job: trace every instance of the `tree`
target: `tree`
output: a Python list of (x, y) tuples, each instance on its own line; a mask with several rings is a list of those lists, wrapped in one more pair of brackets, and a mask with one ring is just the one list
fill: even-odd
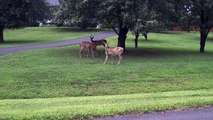
[[(149, 0), (146, 0), (142, 1), (134, 1), (133, 15), (134, 21), (132, 23), (131, 29), (133, 34), (135, 35), (135, 48), (139, 47), (138, 46), (138, 41), (140, 33), (144, 36), (145, 40), (148, 40), (148, 32), (158, 32), (162, 30), (165, 30), (165, 26), (163, 22), (160, 18), (155, 9), (152, 9), (152, 5), (150, 1)], [(139, 4), (140, 4), (140, 6), (136, 5)]]
[(150, 19), (146, 20), (147, 19), (143, 20), (143, 22), (140, 22), (140, 21), (132, 28), (134, 29), (131, 29), (133, 34), (135, 35), (135, 48), (139, 47), (138, 46), (138, 43), (139, 35), (142, 34), (145, 40), (148, 40), (148, 33), (151, 32), (158, 32), (166, 29), (165, 28), (164, 22), (163, 24), (161, 21), (158, 21), (154, 18), (146, 17)]
[(132, 28), (136, 23), (137, 22), (140, 14), (133, 14), (135, 13), (133, 12), (138, 12), (139, 13), (138, 8), (142, 8), (140, 3), (143, 1), (139, 0), (132, 0), (134, 1), (126, 0), (127, 1), (119, 0), (118, 1), (112, 0), (107, 0), (109, 1), (102, 0), (100, 3), (99, 11), (100, 19), (101, 22), (106, 24), (114, 30), (114, 31), (118, 36), (118, 41), (117, 46), (119, 47), (123, 47), (125, 50), (125, 43), (129, 29), (130, 28)]
[[(133, 8), (132, 19), (133, 19), (131, 24), (131, 28), (129, 29), (133, 30), (133, 32), (135, 36), (135, 48), (139, 47), (138, 46), (138, 43), (139, 35), (142, 31), (142, 34), (145, 38), (147, 41), (147, 33), (146, 24), (149, 19), (150, 21), (150, 15), (148, 11), (149, 11), (148, 6), (148, 2), (147, 0), (141, 1), (134, 0), (133, 2), (133, 6), (132, 10)], [(136, 5), (139, 4), (141, 5)]]
[(168, 26), (181, 25), (187, 26), (188, 28), (192, 25), (197, 26), (199, 26), (200, 30), (200, 52), (203, 53), (205, 49), (205, 43), (209, 32), (213, 26), (213, 1), (211, 0), (165, 0), (152, 0), (151, 3), (154, 7), (153, 7), (160, 17), (164, 22), (165, 23), (169, 23)]
[(0, 43), (4, 42), (3, 31), (5, 28), (9, 28), (20, 27), (31, 25), (37, 22), (41, 22), (48, 18), (49, 8), (48, 10), (47, 3), (43, 0), (0, 0)]
[[(181, 3), (184, 4), (184, 9), (182, 9), (183, 13), (181, 17), (182, 17), (183, 20), (181, 21), (182, 25), (188, 26), (187, 27), (189, 32), (190, 27), (192, 26), (197, 27), (195, 26), (199, 26), (200, 34), (200, 51), (202, 54), (205, 50), (205, 45), (208, 34), (211, 29), (212, 29), (213, 25), (213, 1), (211, 0), (188, 0)], [(185, 21), (187, 22), (184, 22)]]
[(199, 19), (199, 24), (198, 24), (200, 28), (200, 51), (202, 54), (205, 50), (205, 46), (206, 40), (210, 30), (212, 29), (213, 25), (213, 1), (211, 0), (191, 0), (191, 5), (190, 5), (192, 13), (193, 16), (197, 16), (200, 20)]

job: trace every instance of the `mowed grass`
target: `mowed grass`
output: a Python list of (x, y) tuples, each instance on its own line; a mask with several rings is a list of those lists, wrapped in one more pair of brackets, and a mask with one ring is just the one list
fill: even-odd
[(93, 34), (105, 31), (103, 30), (99, 30), (93, 29), (85, 30), (83, 31), (79, 29), (75, 29), (64, 27), (24, 27), (26, 28), (14, 29), (5, 29), (4, 32), (4, 36), (5, 42), (2, 44), (0, 44), (0, 48), (3, 47), (8, 47), (33, 44), (38, 44), (51, 42), (68, 40), (82, 37), (89, 36), (92, 32)]
[(180, 91), (164, 92), (148, 93), (141, 94), (119, 95), (112, 96), (78, 97), (49, 98), (45, 99), (25, 99), (3, 100), (0, 101), (0, 119), (6, 119), (10, 120), (13, 119), (18, 120), (25, 119), (33, 120), (31, 119), (47, 120), (51, 119), (54, 120), (58, 119), (63, 120), (78, 119), (91, 119), (102, 116), (119, 114), (134, 113), (145, 113), (153, 111), (161, 111), (179, 109), (184, 109), (194, 107), (198, 107), (206, 105), (212, 105), (213, 101), (213, 89), (206, 90)]
[[(0, 56), (0, 100), (0, 116), (4, 119), (60, 119), (85, 118), (93, 116), (99, 116), (133, 112), (145, 112), (192, 107), (207, 105), (213, 105), (213, 46), (213, 33), (210, 34), (206, 44), (206, 53), (203, 54), (199, 53), (199, 33), (189, 33), (181, 32), (177, 33), (169, 32), (167, 33), (150, 33), (148, 37), (149, 41), (140, 40), (139, 48), (134, 49), (134, 37), (129, 34), (126, 42), (127, 50), (124, 54), (122, 63), (118, 66), (116, 65), (117, 59), (114, 59), (114, 65), (109, 60), (106, 65), (102, 65), (105, 57), (103, 47), (98, 47), (103, 56), (88, 59), (85, 55), (81, 60), (78, 55), (79, 45), (28, 51), (4, 56)], [(111, 47), (116, 46), (117, 37), (112, 37), (108, 39)], [(91, 97), (83, 97), (85, 96), (93, 96)]]

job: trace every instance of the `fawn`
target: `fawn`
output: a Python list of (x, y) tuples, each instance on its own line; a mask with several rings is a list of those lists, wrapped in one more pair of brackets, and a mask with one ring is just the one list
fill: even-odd
[(113, 60), (113, 56), (118, 56), (118, 61), (117, 65), (119, 65), (122, 59), (122, 56), (124, 49), (121, 47), (109, 48), (108, 44), (109, 45), (108, 41), (107, 43), (105, 43), (104, 47), (105, 45), (105, 52), (106, 56), (105, 60), (103, 64), (105, 64), (108, 59), (108, 56), (111, 55), (112, 56), (112, 60)]

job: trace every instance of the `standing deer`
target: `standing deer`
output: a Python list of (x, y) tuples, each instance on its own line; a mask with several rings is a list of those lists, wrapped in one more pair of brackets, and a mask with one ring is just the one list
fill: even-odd
[(87, 56), (88, 58), (90, 52), (91, 54), (94, 59), (94, 54), (96, 53), (96, 49), (97, 45), (92, 43), (93, 42), (87, 41), (83, 41), (79, 43), (81, 44), (80, 45), (79, 56), (81, 59), (82, 53), (85, 48), (88, 49)]
[(113, 61), (113, 56), (118, 56), (118, 64), (116, 65), (119, 65), (122, 59), (122, 54), (124, 50), (122, 47), (109, 48), (108, 44), (109, 45), (108, 41), (107, 43), (105, 43), (104, 47), (105, 45), (105, 52), (106, 56), (105, 60), (103, 64), (105, 64), (108, 59), (108, 56), (111, 55)]
[(102, 46), (106, 45), (104, 44), (107, 43), (107, 40), (103, 39), (99, 40), (93, 40), (94, 37), (91, 33), (90, 38), (91, 42), (98, 46), (104, 45)]

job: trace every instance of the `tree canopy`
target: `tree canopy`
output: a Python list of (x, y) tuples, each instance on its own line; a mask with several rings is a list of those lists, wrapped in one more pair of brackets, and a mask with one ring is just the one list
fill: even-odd
[(4, 42), (3, 33), (4, 28), (22, 27), (24, 26), (31, 25), (37, 22), (41, 22), (48, 18), (49, 14), (49, 9), (47, 6), (47, 2), (46, 4), (45, 0), (0, 0), (0, 42)]
[(59, 26), (64, 26), (79, 27), (83, 29), (85, 29), (88, 27), (93, 27), (97, 25), (98, 23), (97, 19), (96, 18), (96, 12), (95, 7), (96, 9), (96, 4), (94, 3), (81, 0), (71, 0), (73, 1), (67, 0), (59, 0), (60, 6), (59, 4), (59, 9), (56, 15), (56, 19), (58, 27)]

